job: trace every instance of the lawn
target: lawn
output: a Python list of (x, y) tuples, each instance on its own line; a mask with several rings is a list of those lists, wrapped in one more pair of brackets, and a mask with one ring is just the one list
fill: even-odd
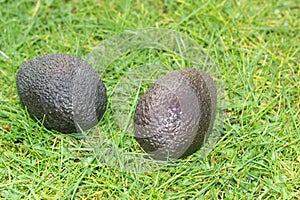
[[(66, 0), (62, 1), (44, 0), (0, 0), (0, 193), (0, 199), (246, 199), (300, 199), (300, 22), (300, 4), (297, 0), (235, 1), (205, 0), (193, 1), (180, 0), (176, 1), (104, 0)], [(23, 63), (36, 56), (51, 53), (68, 53), (85, 59), (89, 53), (104, 41), (129, 30), (142, 30), (149, 28), (170, 29), (191, 38), (204, 48), (218, 68), (219, 80), (224, 89), (224, 116), (218, 118), (217, 128), (221, 130), (222, 134), (218, 141), (208, 154), (204, 157), (198, 152), (175, 163), (146, 171), (124, 170), (111, 163), (99, 159), (84, 139), (78, 138), (76, 134), (62, 134), (45, 128), (28, 114), (17, 94), (15, 79), (17, 71)], [(129, 116), (121, 115), (121, 119), (130, 119), (132, 113), (129, 106), (139, 97), (120, 96), (121, 102), (112, 95), (119, 84), (125, 82), (128, 69), (135, 70), (135, 74), (145, 77), (146, 70), (136, 70), (135, 66), (143, 66), (147, 63), (160, 63), (172, 70), (189, 66), (182, 58), (169, 52), (152, 49), (140, 49), (124, 55), (111, 62), (105, 71), (101, 71), (100, 75), (107, 88), (109, 104), (106, 113), (97, 126), (117, 146), (131, 152), (139, 152), (138, 146), (132, 137), (127, 137), (120, 127), (114, 113), (119, 110), (125, 109)], [(141, 86), (142, 92), (149, 86), (149, 82)], [(126, 97), (130, 102), (124, 101), (124, 109), (121, 101)]]

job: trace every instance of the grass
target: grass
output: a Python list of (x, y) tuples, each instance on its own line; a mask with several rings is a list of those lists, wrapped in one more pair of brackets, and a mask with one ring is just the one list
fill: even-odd
[[(98, 1), (94, 0), (80, 1), (23, 0), (17, 1), (0, 0), (0, 184), (0, 199), (255, 199), (300, 199), (300, 69), (300, 41), (299, 4), (291, 0), (243, 1), (155, 1)], [(197, 153), (171, 166), (165, 166), (158, 170), (140, 173), (125, 172), (113, 167), (101, 165), (83, 142), (75, 137), (54, 132), (46, 129), (30, 117), (19, 101), (15, 85), (15, 75), (21, 64), (38, 55), (49, 53), (67, 53), (84, 57), (103, 40), (127, 30), (144, 29), (142, 28), (156, 27), (170, 29), (184, 33), (202, 45), (216, 62), (225, 88), (227, 105), (224, 122), (224, 133), (215, 147), (205, 158), (200, 158)], [(166, 53), (144, 51), (127, 55), (111, 64), (111, 71), (101, 74), (110, 95), (115, 85), (121, 81), (127, 66), (132, 67), (140, 63), (156, 60), (171, 66), (176, 58)], [(108, 110), (99, 125), (105, 134), (111, 135), (121, 144), (134, 145), (132, 140), (123, 137), (122, 132), (115, 124), (112, 112), (114, 104), (110, 104)], [(122, 62), (130, 59), (135, 61), (129, 62)]]

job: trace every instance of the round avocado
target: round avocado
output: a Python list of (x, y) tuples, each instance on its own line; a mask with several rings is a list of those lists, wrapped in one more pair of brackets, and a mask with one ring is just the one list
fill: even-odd
[(200, 148), (211, 131), (216, 113), (216, 98), (217, 100), (216, 88), (213, 79), (207, 74), (199, 69), (191, 68), (187, 68), (172, 72), (163, 77), (153, 84), (142, 96), (138, 103), (134, 117), (134, 124), (135, 136), (141, 147), (155, 159), (164, 160), (182, 158), (192, 154)]
[(31, 59), (22, 65), (18, 71), (16, 78), (16, 84), (18, 93), (21, 101), (27, 108), (29, 113), (38, 119), (43, 121), (44, 126), (49, 129), (64, 133), (71, 133), (84, 131), (96, 125), (103, 115), (106, 108), (106, 89), (99, 76), (87, 62), (75, 56), (64, 54), (48, 54)]

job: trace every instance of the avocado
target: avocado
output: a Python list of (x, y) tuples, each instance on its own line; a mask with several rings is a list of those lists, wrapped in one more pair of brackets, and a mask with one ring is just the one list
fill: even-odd
[(200, 69), (192, 68), (187, 68), (171, 72), (158, 80), (143, 94), (137, 105), (134, 117), (134, 127), (135, 137), (140, 145), (152, 158), (160, 160), (176, 159), (183, 158), (197, 151), (204, 143), (206, 137), (210, 134), (216, 114), (216, 106), (217, 94), (215, 85), (213, 79), (206, 73)]
[(27, 108), (28, 112), (39, 120), (43, 120), (43, 123), (46, 128), (63, 133), (71, 133), (84, 131), (96, 125), (103, 115), (106, 108), (106, 89), (98, 74), (87, 62), (75, 56), (64, 54), (48, 54), (34, 58), (23, 64), (17, 72), (16, 81), (17, 90), (21, 101)]

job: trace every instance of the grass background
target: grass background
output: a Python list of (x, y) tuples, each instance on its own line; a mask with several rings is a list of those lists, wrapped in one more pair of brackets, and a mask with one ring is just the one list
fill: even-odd
[[(113, 1), (98, 1), (94, 0), (80, 1), (26, 0), (14, 1), (0, 0), (0, 185), (0, 199), (179, 199), (300, 199), (300, 66), (299, 61), (300, 55), (300, 12), (299, 1), (285, 0), (251, 1), (212, 1), (144, 1), (137, 0)], [(17, 95), (15, 84), (15, 76), (20, 65), (32, 58), (45, 53), (69, 53), (83, 57), (103, 40), (123, 31), (150, 27), (167, 28), (185, 33), (205, 47), (218, 64), (226, 92), (227, 107), (224, 122), (224, 134), (218, 143), (205, 159), (200, 159), (195, 154), (184, 160), (179, 161), (177, 167), (166, 167), (157, 171), (136, 174), (100, 165), (91, 152), (86, 151), (81, 141), (68, 135), (64, 135), (47, 130), (28, 116)], [(104, 130), (118, 134), (118, 130), (112, 127), (109, 110), (100, 123)], [(117, 81), (105, 76), (103, 82)]]

